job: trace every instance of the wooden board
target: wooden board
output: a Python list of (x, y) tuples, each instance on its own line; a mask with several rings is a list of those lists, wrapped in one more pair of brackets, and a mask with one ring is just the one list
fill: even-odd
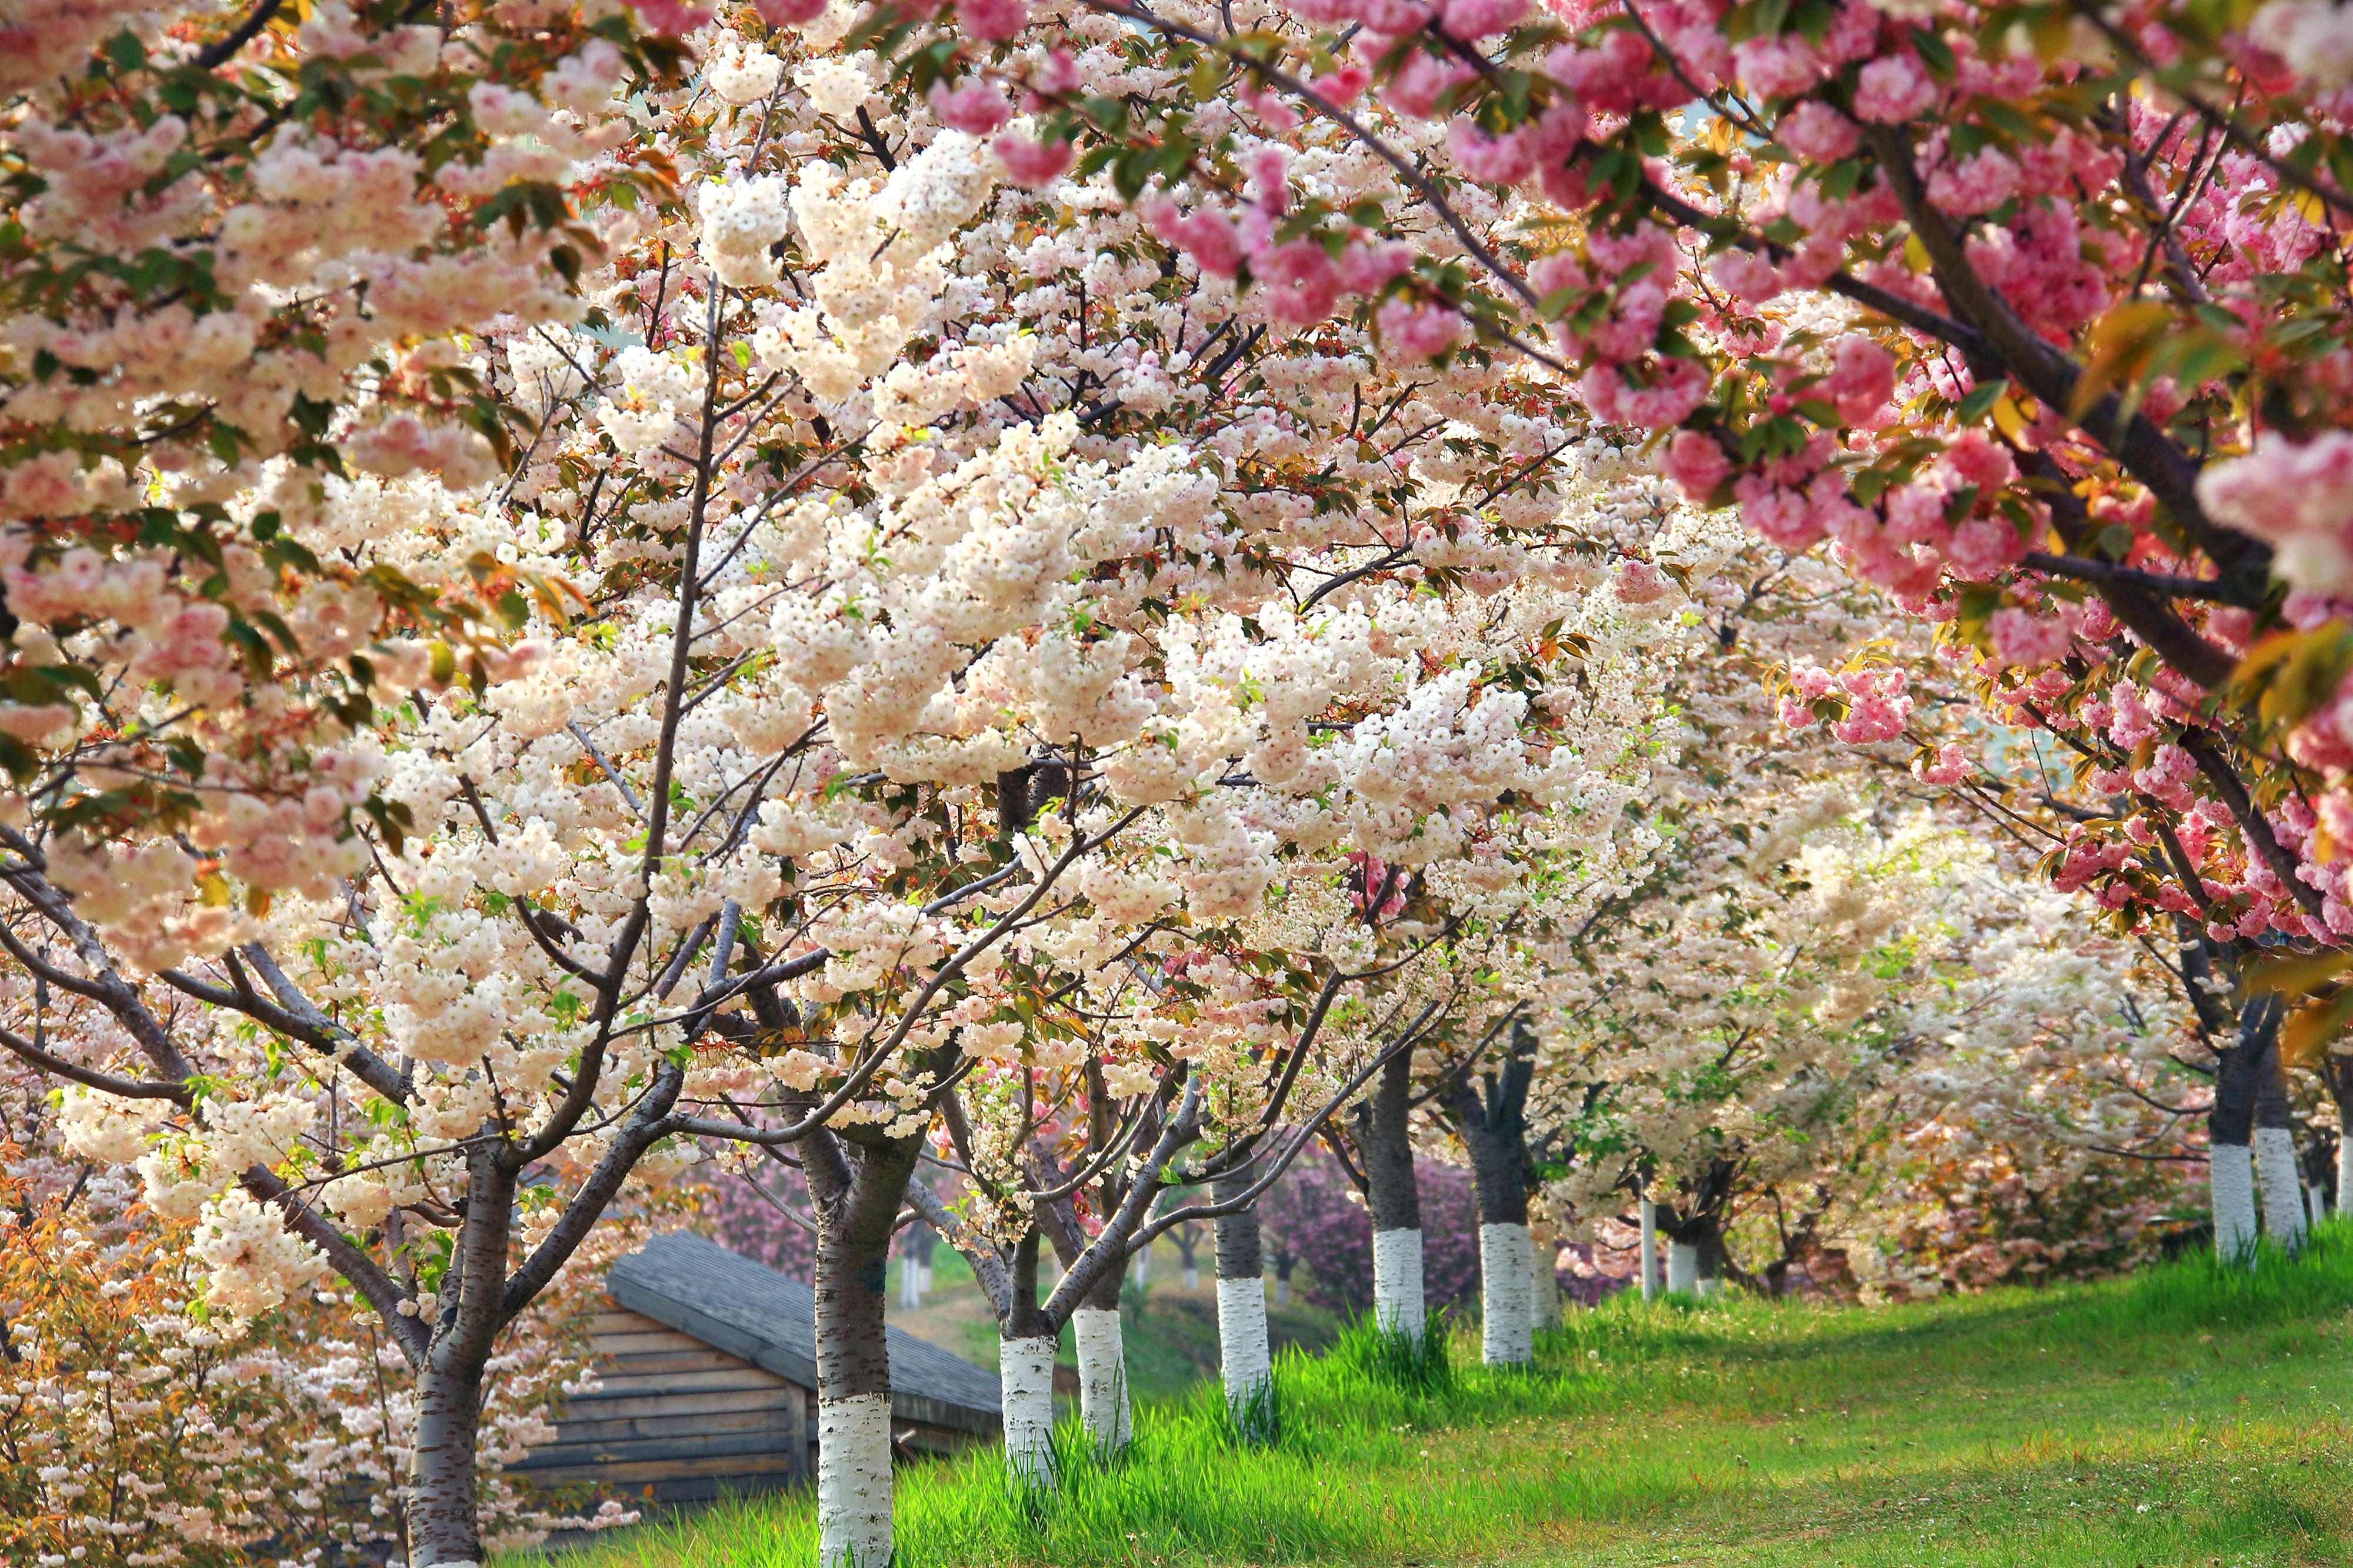
[(627, 1504), (646, 1500), (666, 1504), (801, 1484), (809, 1474), (807, 1392), (793, 1383), (632, 1311), (614, 1308), (595, 1314), (591, 1335), (599, 1387), (568, 1402), (553, 1438), (511, 1468), (540, 1484), (586, 1483)]

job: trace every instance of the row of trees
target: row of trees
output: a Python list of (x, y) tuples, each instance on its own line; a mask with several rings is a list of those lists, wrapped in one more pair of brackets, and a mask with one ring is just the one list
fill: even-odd
[[(63, 1226), (159, 1282), (126, 1378), (219, 1382), (163, 1318), (233, 1338), (332, 1302), (365, 1333), (386, 1452), (380, 1526), (419, 1567), (481, 1561), (490, 1455), (528, 1426), (503, 1361), (686, 1173), (790, 1172), (805, 1199), (818, 1309), (820, 1554), (828, 1568), (892, 1554), (882, 1258), (911, 1214), (966, 1256), (997, 1312), (1010, 1468), (1049, 1487), (1053, 1346), (1072, 1329), (1096, 1439), (1126, 1440), (1116, 1292), (1129, 1257), (1177, 1226), (1214, 1225), (1227, 1391), (1246, 1435), (1267, 1413), (1261, 1199), (1311, 1145), (1328, 1148), (1370, 1210), (1376, 1318), (1414, 1332), (1427, 1298), (1415, 1152), (1440, 1148), (1473, 1174), (1489, 1361), (1525, 1362), (1541, 1310), (1529, 1216), (1589, 1236), (1650, 1215), (1683, 1276), (1804, 1268), (1833, 1248), (1873, 1288), (2129, 1261), (2187, 1164), (2211, 1167), (2217, 1246), (2300, 1231), (2290, 1068), (2321, 1063), (2345, 1020), (2345, 680), (2343, 158), (2331, 10), (2280, 0), (2255, 13), (1672, 0), (1535, 11), (1514, 2), (691, 4), (249, 5), (46, 9), (5, 63), (0, 672), (0, 1007), (20, 1240)], [(289, 1527), (267, 1510), (104, 1487), (58, 1424), (113, 1376), (35, 1285), (4, 1420), (46, 1447), (10, 1506), (46, 1552), (191, 1561)]]

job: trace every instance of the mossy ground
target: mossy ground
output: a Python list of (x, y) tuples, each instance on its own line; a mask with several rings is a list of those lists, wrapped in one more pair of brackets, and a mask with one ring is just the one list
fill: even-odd
[[(1461, 1563), (1837, 1565), (1841, 1568), (2130, 1568), (2353, 1564), (2353, 1236), (2332, 1226), (2303, 1260), (2267, 1259), (2251, 1275), (2189, 1259), (2123, 1279), (1869, 1310), (1732, 1300), (1705, 1307), (1615, 1301), (1546, 1337), (1533, 1373), (1469, 1367), (1476, 1340), (1457, 1337), (1455, 1375), (1439, 1388), (1404, 1389), (1374, 1369), (1359, 1335), (1320, 1358), (1294, 1352), (1281, 1362), (1282, 1436), (1271, 1450), (1237, 1450), (1213, 1385), (1141, 1407), (1134, 1455), (1107, 1470), (1071, 1452), (1059, 1500), (1033, 1515), (1007, 1496), (995, 1450), (901, 1473), (898, 1547), (908, 1568), (993, 1564)], [(565, 1568), (798, 1568), (814, 1562), (813, 1511), (805, 1497), (734, 1504), (639, 1529), (565, 1558)]]

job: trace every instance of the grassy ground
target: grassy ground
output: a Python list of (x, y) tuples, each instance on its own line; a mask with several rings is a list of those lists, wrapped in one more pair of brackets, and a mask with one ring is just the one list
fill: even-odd
[[(1575, 1318), (1543, 1347), (1532, 1374), (1465, 1368), (1436, 1391), (1407, 1391), (1366, 1370), (1359, 1343), (1281, 1363), (1282, 1436), (1271, 1452), (1236, 1453), (1214, 1387), (1142, 1409), (1134, 1456), (1109, 1472), (1074, 1460), (1060, 1500), (1033, 1521), (1007, 1496), (995, 1452), (901, 1473), (897, 1532), (902, 1561), (918, 1568), (988, 1564), (1462, 1563), (1838, 1565), (1841, 1568), (2149, 1568), (2353, 1564), (2353, 1229), (2331, 1228), (2303, 1261), (2228, 1275), (2200, 1260), (2165, 1266), (2125, 1280), (1862, 1311), (1736, 1301), (1705, 1308), (1620, 1302)], [(565, 1559), (565, 1568), (801, 1568), (814, 1560), (810, 1504), (788, 1499), (730, 1507), (637, 1531)]]

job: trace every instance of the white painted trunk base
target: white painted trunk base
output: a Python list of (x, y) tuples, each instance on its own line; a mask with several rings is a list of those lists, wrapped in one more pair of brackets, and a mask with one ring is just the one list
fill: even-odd
[(1532, 1229), (1530, 1237), (1531, 1323), (1533, 1331), (1557, 1328), (1560, 1322), (1559, 1289), (1556, 1275), (1558, 1249), (1556, 1242), (1538, 1240)]
[(890, 1395), (871, 1393), (818, 1403), (818, 1498), (820, 1568), (886, 1568), (892, 1555), (892, 1493)]
[(2321, 1224), (2327, 1217), (2325, 1188), (2316, 1184), (2308, 1184), (2306, 1189), (2306, 1211), (2310, 1223), (2316, 1226)]
[(1016, 1483), (1033, 1489), (1052, 1490), (1058, 1480), (1051, 1442), (1053, 1423), (1052, 1376), (1057, 1341), (1050, 1336), (999, 1340), (1001, 1415), (1008, 1475)]
[(2254, 1160), (2263, 1203), (2264, 1223), (2275, 1244), (2291, 1252), (2300, 1249), (2306, 1235), (2303, 1185), (2293, 1131), (2285, 1128), (2260, 1127), (2254, 1131)]
[(1426, 1306), (1423, 1233), (1418, 1228), (1400, 1228), (1376, 1232), (1372, 1236), (1376, 1323), (1382, 1331), (1401, 1333), (1419, 1340), (1426, 1329)]
[(900, 1304), (902, 1309), (913, 1310), (921, 1307), (923, 1270), (920, 1263), (910, 1258), (902, 1261), (900, 1293)]
[(1198, 1266), (1188, 1264), (1182, 1268), (1182, 1288), (1187, 1291), (1197, 1291), (1199, 1288), (1199, 1273)]
[(1273, 1298), (1276, 1305), (1287, 1305), (1291, 1298), (1291, 1283), (1287, 1278), (1277, 1275), (1273, 1282)]
[(2348, 1204), (2353, 1204), (2353, 1129), (2340, 1134), (2337, 1168), (2337, 1215), (2342, 1217), (2353, 1213)]
[(1132, 1256), (1130, 1261), (1131, 1279), (1140, 1290), (1148, 1285), (1152, 1250), (1148, 1246)]
[(1265, 1292), (1261, 1276), (1238, 1279), (1219, 1279), (1217, 1282), (1218, 1316), (1223, 1383), (1229, 1407), (1238, 1411), (1245, 1408), (1257, 1391), (1271, 1380), (1271, 1355), (1267, 1328)]
[(2217, 1256), (2227, 1262), (2253, 1248), (2257, 1235), (2251, 1147), (2246, 1145), (2215, 1144), (2210, 1150), (2210, 1191)]
[(1072, 1314), (1082, 1391), (1082, 1411), (1085, 1426), (1099, 1454), (1114, 1454), (1125, 1450), (1131, 1439), (1131, 1418), (1124, 1366), (1121, 1313), (1114, 1309), (1080, 1308)]
[(1692, 1295), (1697, 1294), (1699, 1253), (1696, 1247), (1671, 1239), (1667, 1247), (1666, 1287), (1667, 1292)]
[(1482, 1363), (1492, 1365), (1517, 1365), (1532, 1358), (1532, 1284), (1527, 1226), (1508, 1222), (1482, 1225), (1480, 1231), (1482, 1296)]
[(1643, 1301), (1654, 1300), (1658, 1291), (1658, 1237), (1655, 1203), (1646, 1198), (1640, 1201), (1639, 1223), (1640, 1226), (1639, 1258), (1641, 1292)]
[(1703, 1276), (1697, 1279), (1695, 1288), (1697, 1296), (1703, 1300), (1714, 1299), (1721, 1292), (1721, 1279), (1713, 1276)]

